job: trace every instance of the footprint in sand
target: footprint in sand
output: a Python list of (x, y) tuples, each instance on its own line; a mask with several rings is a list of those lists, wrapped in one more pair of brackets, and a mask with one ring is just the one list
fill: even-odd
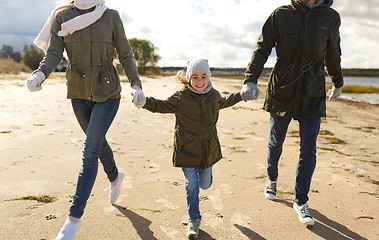
[(250, 216), (239, 213), (235, 213), (231, 219), (231, 223), (232, 222), (239, 225), (247, 227), (251, 224), (250, 223), (251, 217)]
[(163, 226), (160, 227), (163, 232), (171, 239), (175, 240), (182, 239), (187, 239), (183, 237), (183, 233), (182, 233), (177, 230), (176, 229)]
[(215, 210), (223, 210), (223, 206), (221, 197), (220, 196), (220, 191), (219, 189), (215, 189), (209, 196), (208, 194), (208, 199), (210, 200), (212, 205)]
[(111, 205), (108, 206), (104, 207), (103, 210), (104, 213), (107, 214), (111, 213), (115, 210), (117, 209), (113, 206)]
[(156, 202), (162, 204), (166, 207), (172, 210), (174, 210), (180, 208), (168, 200), (163, 198), (157, 198), (153, 200)]
[(158, 172), (160, 168), (160, 165), (158, 164), (151, 163), (149, 166), (149, 170), (151, 174), (154, 174)]
[(204, 220), (205, 224), (210, 226), (214, 228), (218, 228), (217, 227), (222, 225), (224, 221), (224, 217), (219, 213), (205, 212), (206, 213), (202, 213)]
[(131, 189), (132, 187), (133, 179), (132, 181), (132, 176), (128, 175), (126, 175), (123, 180), (122, 184), (122, 188), (125, 189)]
[(228, 184), (220, 184), (221, 189), (222, 189), (225, 194), (231, 194), (233, 193), (232, 190), (231, 186)]

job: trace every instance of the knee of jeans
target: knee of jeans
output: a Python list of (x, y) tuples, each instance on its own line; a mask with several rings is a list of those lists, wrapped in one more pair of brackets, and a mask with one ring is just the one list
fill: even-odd
[(212, 184), (212, 176), (208, 179), (206, 180), (208, 181), (200, 181), (200, 188), (204, 190), (206, 190), (210, 188)]
[(302, 155), (312, 157), (312, 156), (316, 156), (316, 144), (311, 143), (307, 142), (306, 143), (302, 143), (300, 149), (301, 156)]
[(97, 163), (98, 159), (98, 154), (97, 152), (89, 151), (83, 151), (83, 160), (90, 161), (96, 161)]
[(204, 184), (199, 187), (204, 190), (206, 190), (210, 188), (212, 184), (210, 183), (206, 184), (207, 185)]
[(186, 188), (187, 192), (195, 192), (197, 191), (198, 193), (199, 189), (199, 185), (195, 183), (187, 182), (186, 184)]

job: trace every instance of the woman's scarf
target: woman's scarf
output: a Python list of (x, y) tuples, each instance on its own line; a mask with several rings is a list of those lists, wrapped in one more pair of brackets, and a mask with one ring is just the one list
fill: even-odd
[(61, 24), (61, 29), (58, 33), (59, 36), (66, 36), (73, 33), (78, 30), (82, 29), (89, 26), (101, 18), (101, 17), (107, 8), (105, 5), (105, 0), (76, 0), (72, 3), (67, 5), (60, 6), (53, 10), (47, 21), (42, 29), (34, 41), (34, 43), (46, 53), (48, 48), (51, 36), (51, 29), (54, 22), (57, 14), (62, 11), (69, 8), (76, 7), (79, 9), (86, 10), (95, 7), (95, 9), (89, 13), (83, 14), (67, 21)]

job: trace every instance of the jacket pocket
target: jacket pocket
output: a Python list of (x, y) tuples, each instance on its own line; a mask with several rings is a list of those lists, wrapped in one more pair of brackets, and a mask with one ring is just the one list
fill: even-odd
[(294, 97), (295, 89), (296, 84), (289, 85), (286, 87), (285, 85), (290, 83), (290, 81), (295, 79), (293, 74), (287, 77), (285, 76), (281, 76), (278, 72), (274, 71), (272, 75), (271, 73), (270, 79), (268, 83), (268, 92), (269, 96), (274, 97), (278, 99), (290, 99)]
[(179, 143), (178, 141), (178, 146), (181, 150), (186, 145), (192, 141), (193, 141), (193, 137), (191, 136), (187, 137), (187, 138), (183, 140), (183, 138)]
[(102, 63), (104, 64), (99, 64), (100, 69), (99, 70), (98, 80), (97, 85), (98, 83), (99, 89), (103, 94), (110, 95), (114, 94), (116, 92), (121, 90), (120, 82), (119, 77), (112, 63)]
[(291, 49), (298, 48), (299, 46), (299, 29), (301, 29), (297, 26), (294, 26), (290, 27), (283, 27), (279, 29), (280, 38), (279, 43), (279, 49)]
[(307, 78), (306, 89), (305, 96), (308, 97), (324, 97), (326, 96), (325, 83), (325, 79), (324, 75), (320, 75), (320, 76), (313, 78)]

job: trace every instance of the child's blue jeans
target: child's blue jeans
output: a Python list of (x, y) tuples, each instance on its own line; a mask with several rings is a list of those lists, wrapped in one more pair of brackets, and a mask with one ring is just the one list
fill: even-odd
[(212, 184), (213, 179), (212, 172), (212, 167), (206, 169), (190, 168), (182, 168), (185, 178), (185, 185), (187, 200), (187, 207), (189, 214), (189, 221), (193, 221), (197, 219), (201, 220), (201, 217), (199, 209), (199, 188), (206, 189), (210, 188)]
[[(313, 119), (298, 119), (300, 136), (300, 152), (299, 159), (296, 171), (295, 196), (295, 202), (301, 205), (309, 201), (308, 194), (310, 188), (311, 180), (316, 164), (316, 142), (320, 127), (321, 118), (315, 118)], [(287, 132), (288, 126), (292, 119), (279, 116), (272, 113), (270, 115), (270, 124), (271, 126), (268, 144), (268, 156), (267, 161), (268, 165), (267, 170), (268, 176), (271, 181), (276, 181), (278, 176), (278, 163), (282, 152), (282, 148), (285, 138)]]
[(84, 147), (82, 157), (82, 166), (78, 178), (75, 195), (71, 206), (69, 215), (78, 218), (82, 216), (88, 199), (92, 190), (97, 175), (98, 167), (98, 159), (100, 159), (106, 173), (110, 182), (115, 181), (118, 175), (118, 170), (116, 167), (112, 150), (108, 144), (105, 136), (118, 110), (120, 99), (109, 99), (104, 102), (97, 102), (81, 99), (71, 99), (73, 109), (76, 117), (82, 129), (86, 134), (86, 138), (84, 143)]

